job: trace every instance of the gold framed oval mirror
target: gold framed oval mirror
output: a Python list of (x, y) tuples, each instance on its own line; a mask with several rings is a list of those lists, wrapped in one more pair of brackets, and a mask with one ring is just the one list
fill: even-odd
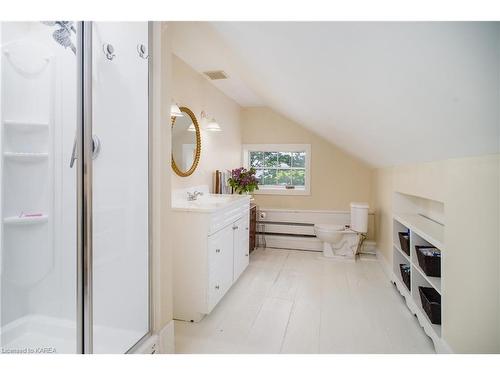
[(180, 107), (183, 116), (175, 117), (171, 117), (172, 152), (171, 158), (172, 168), (176, 174), (182, 177), (190, 176), (196, 169), (200, 159), (201, 149), (201, 137), (199, 124), (193, 112), (188, 107)]

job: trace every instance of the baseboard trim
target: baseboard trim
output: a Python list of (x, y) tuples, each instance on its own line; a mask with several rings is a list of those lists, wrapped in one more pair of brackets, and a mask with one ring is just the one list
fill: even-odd
[(265, 234), (265, 241), (266, 247), (283, 249), (304, 250), (322, 252), (322, 242), (315, 237), (296, 236), (278, 235), (273, 235)]
[[(296, 235), (289, 235), (267, 234), (265, 236), (265, 241), (259, 241), (261, 242), (265, 242), (266, 246), (265, 247), (282, 249), (301, 250), (319, 252), (323, 252), (323, 242), (316, 237)], [(360, 253), (364, 254), (377, 255), (376, 243), (371, 240), (366, 240), (363, 245)], [(263, 233), (258, 235), (262, 237)]]

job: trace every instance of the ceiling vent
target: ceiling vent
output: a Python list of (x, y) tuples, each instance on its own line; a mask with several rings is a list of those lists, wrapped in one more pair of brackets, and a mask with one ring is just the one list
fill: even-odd
[(228, 78), (227, 74), (223, 71), (221, 70), (217, 70), (219, 71), (207, 71), (203, 73), (211, 80), (215, 80), (226, 79)]

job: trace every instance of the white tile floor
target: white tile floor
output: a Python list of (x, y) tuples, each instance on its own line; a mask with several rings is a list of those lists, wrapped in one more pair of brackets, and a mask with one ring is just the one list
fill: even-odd
[(355, 263), (329, 261), (321, 258), (319, 253), (274, 249), (257, 249), (251, 254), (250, 265), (211, 314), (198, 323), (175, 321), (175, 344), (177, 353), (434, 353), (432, 341), (426, 336), (415, 317), (408, 310), (403, 299), (387, 278), (379, 262), (373, 259), (362, 259)]

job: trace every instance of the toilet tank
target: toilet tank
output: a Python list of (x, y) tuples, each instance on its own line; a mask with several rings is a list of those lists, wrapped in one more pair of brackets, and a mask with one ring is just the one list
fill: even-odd
[(367, 203), (352, 202), (350, 205), (351, 215), (351, 221), (350, 225), (351, 229), (357, 232), (362, 233), (368, 233), (368, 211), (369, 207)]

